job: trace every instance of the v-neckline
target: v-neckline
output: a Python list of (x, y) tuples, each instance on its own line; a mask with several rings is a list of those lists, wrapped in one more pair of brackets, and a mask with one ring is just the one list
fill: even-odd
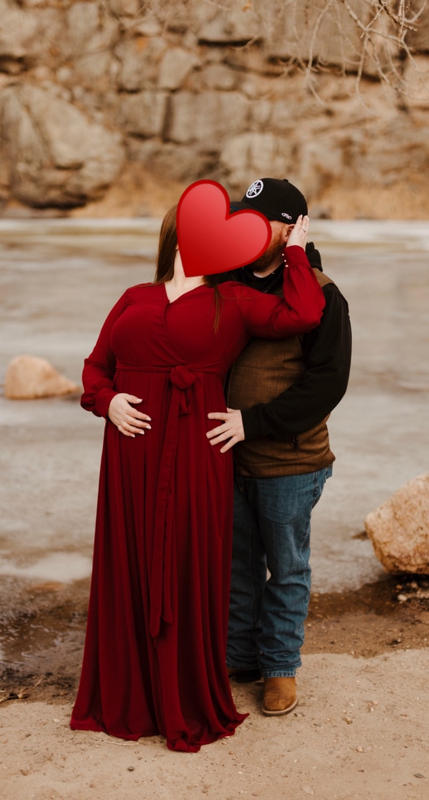
[(168, 305), (171, 305), (178, 301), (182, 297), (191, 293), (198, 289), (205, 288), (203, 287), (210, 288), (204, 283), (200, 284), (196, 286), (191, 289), (184, 292), (177, 296), (174, 300), (170, 300), (167, 293), (165, 282), (162, 282), (163, 291)]

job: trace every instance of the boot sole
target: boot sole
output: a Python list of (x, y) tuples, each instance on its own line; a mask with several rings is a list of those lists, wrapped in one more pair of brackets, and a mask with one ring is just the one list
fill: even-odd
[(297, 705), (298, 701), (297, 698), (292, 704), (285, 709), (276, 710), (272, 710), (266, 709), (263, 705), (262, 707), (262, 713), (268, 716), (274, 716), (283, 715), (288, 713), (294, 709)]

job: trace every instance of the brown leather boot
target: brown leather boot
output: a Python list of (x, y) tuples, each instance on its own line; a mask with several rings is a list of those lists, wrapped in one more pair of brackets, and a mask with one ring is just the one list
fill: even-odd
[(264, 679), (264, 695), (262, 709), (263, 713), (267, 715), (279, 715), (288, 713), (297, 705), (296, 688), (296, 681), (295, 677), (272, 677)]

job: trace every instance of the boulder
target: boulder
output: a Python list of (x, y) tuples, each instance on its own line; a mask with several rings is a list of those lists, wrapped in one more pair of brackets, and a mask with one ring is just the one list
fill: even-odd
[(206, 2), (200, 2), (197, 0), (183, 0), (174, 5), (173, 14), (171, 3), (168, 2), (156, 4), (156, 16), (162, 26), (163, 30), (180, 34), (183, 42), (183, 35), (190, 31), (197, 37), (197, 33), (201, 27), (214, 18), (219, 11), (214, 4)]
[(199, 64), (199, 60), (195, 54), (180, 47), (173, 47), (165, 52), (160, 65), (159, 74), (159, 87), (172, 90), (178, 89), (183, 83), (186, 77), (195, 66)]
[(129, 92), (134, 92), (154, 86), (158, 84), (159, 65), (162, 57), (167, 50), (167, 43), (161, 36), (148, 37), (140, 35), (122, 40), (115, 50), (115, 55), (119, 63), (117, 78), (118, 88)]
[(148, 9), (147, 13), (136, 18), (129, 18), (128, 23), (122, 18), (121, 23), (123, 28), (132, 30), (136, 34), (153, 37), (162, 34), (163, 28), (156, 16)]
[(200, 151), (193, 145), (180, 145), (151, 138), (145, 139), (130, 137), (127, 142), (127, 154), (130, 162), (148, 166), (152, 175), (159, 186), (168, 187), (171, 183), (171, 188), (174, 192), (175, 187), (174, 182), (188, 184), (194, 180), (201, 178), (213, 177), (214, 180), (219, 178), (212, 175), (213, 161), (217, 162), (210, 153)]
[[(303, 2), (293, 3), (284, 8), (278, 19), (267, 19), (266, 24), (272, 26), (266, 30), (264, 48), (271, 57), (286, 59), (293, 58), (306, 62), (311, 59), (330, 64), (343, 65), (348, 69), (358, 69), (362, 41), (359, 29), (343, 4), (336, 4), (334, 9), (324, 0), (314, 0), (314, 2)], [(353, 10), (367, 22), (371, 12), (368, 4), (363, 0), (352, 0)]]
[(225, 178), (233, 189), (242, 193), (244, 188), (248, 186), (250, 182), (257, 178), (266, 175), (288, 175), (292, 181), (292, 173), (296, 162), (288, 142), (283, 138), (270, 133), (243, 133), (227, 139), (221, 151), (220, 162)]
[(101, 197), (120, 171), (124, 158), (124, 152), (120, 135), (93, 121), (79, 109), (49, 90), (23, 83), (3, 89), (0, 93), (0, 133), (9, 166), (9, 175), (12, 194), (21, 201), (35, 207), (59, 206), (64, 207), (73, 207)]
[(110, 79), (112, 60), (111, 49), (117, 42), (119, 38), (119, 25), (117, 21), (106, 13), (102, 5), (96, 2), (75, 2), (69, 8), (66, 15), (66, 22), (63, 34), (58, 44), (62, 60), (73, 64), (74, 76), (82, 86), (91, 86), (102, 83), (107, 86)]
[(298, 78), (295, 74), (292, 81), (277, 75), (275, 79), (270, 75), (262, 75), (252, 71), (248, 71), (243, 75), (241, 71), (229, 69), (236, 77), (238, 87), (250, 100), (254, 101), (255, 108), (263, 101), (270, 103), (273, 98), (278, 97), (283, 103), (287, 102), (287, 98), (292, 85), (295, 93)]
[(160, 136), (162, 132), (165, 118), (167, 103), (167, 92), (148, 90), (131, 94), (123, 94), (121, 97), (118, 112), (118, 120), (126, 132), (130, 134), (147, 137)]
[(72, 50), (76, 53), (81, 52), (87, 42), (93, 42), (98, 33), (100, 24), (100, 18), (98, 2), (73, 2), (67, 12), (67, 37)]
[(198, 31), (198, 38), (200, 42), (206, 42), (211, 44), (222, 43), (236, 43), (249, 41), (255, 37), (259, 37), (261, 33), (261, 18), (259, 14), (253, 10), (251, 3), (244, 4), (233, 4), (226, 14), (223, 9), (218, 10), (210, 20), (206, 10), (206, 18)]
[(344, 156), (346, 146), (342, 147), (338, 137), (326, 135), (322, 136), (310, 137), (303, 142), (299, 149), (300, 157), (296, 168), (299, 175), (299, 185), (305, 186), (308, 199), (319, 196), (326, 185), (331, 185), (336, 175), (344, 175), (346, 168)]
[(166, 138), (171, 141), (182, 143), (195, 141), (203, 143), (206, 150), (217, 150), (221, 141), (226, 133), (234, 134), (246, 127), (249, 105), (247, 99), (238, 91), (204, 91), (197, 93), (183, 90), (172, 95), (170, 120)]
[(29, 11), (23, 11), (8, 0), (0, 0), (0, 66), (2, 71), (14, 74), (26, 69), (32, 64), (36, 57), (39, 47), (37, 39), (37, 22), (35, 16)]
[[(194, 88), (200, 89), (201, 87), (211, 89), (230, 90), (236, 88), (237, 84), (240, 83), (239, 87), (242, 91), (242, 76), (224, 64), (218, 63), (209, 63), (197, 75)], [(199, 85), (196, 84), (198, 80)]]
[(355, 181), (364, 181), (370, 175), (373, 186), (388, 186), (399, 180), (409, 181), (411, 175), (426, 174), (429, 168), (429, 125), (423, 121), (413, 120), (408, 114), (402, 113), (380, 125), (376, 122), (367, 124), (365, 130), (354, 130), (336, 137), (336, 146), (342, 148), (344, 164), (347, 165), (345, 176), (352, 186)]
[(408, 108), (429, 110), (429, 59), (424, 56), (417, 56), (412, 60), (408, 59), (404, 73), (404, 89), (405, 101)]
[(310, 2), (298, 2), (285, 5), (278, 17), (270, 16), (265, 19), (262, 27), (264, 39), (264, 50), (270, 58), (292, 59), (306, 63), (312, 61), (338, 66), (347, 71), (358, 72), (364, 46), (363, 41), (362, 27), (374, 20), (371, 25), (375, 54), (370, 45), (366, 50), (363, 66), (364, 73), (371, 75), (380, 75), (382, 70), (399, 51), (399, 47), (385, 36), (391, 33), (387, 16), (381, 16), (374, 21), (375, 11), (366, 0), (352, 0), (348, 3), (327, 4), (325, 0), (314, 0)]
[(4, 395), (10, 399), (30, 399), (67, 394), (78, 390), (79, 386), (62, 375), (44, 358), (24, 354), (14, 357), (9, 363), (6, 370), (4, 389)]
[(132, 17), (137, 15), (142, 7), (141, 0), (109, 0), (109, 5), (111, 10), (114, 15), (121, 16), (130, 16)]
[(429, 473), (425, 473), (410, 481), (394, 493), (390, 499), (374, 511), (367, 515), (365, 522), (365, 529), (372, 542), (376, 556), (388, 572), (403, 572), (429, 574)]

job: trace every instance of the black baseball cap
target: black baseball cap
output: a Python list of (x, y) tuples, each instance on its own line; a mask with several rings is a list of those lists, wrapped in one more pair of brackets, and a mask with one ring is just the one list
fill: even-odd
[(286, 179), (261, 178), (252, 182), (239, 202), (235, 201), (230, 204), (230, 212), (246, 209), (251, 209), (261, 212), (270, 220), (277, 220), (290, 224), (294, 224), (299, 216), (308, 214), (307, 204), (304, 195), (291, 183)]

